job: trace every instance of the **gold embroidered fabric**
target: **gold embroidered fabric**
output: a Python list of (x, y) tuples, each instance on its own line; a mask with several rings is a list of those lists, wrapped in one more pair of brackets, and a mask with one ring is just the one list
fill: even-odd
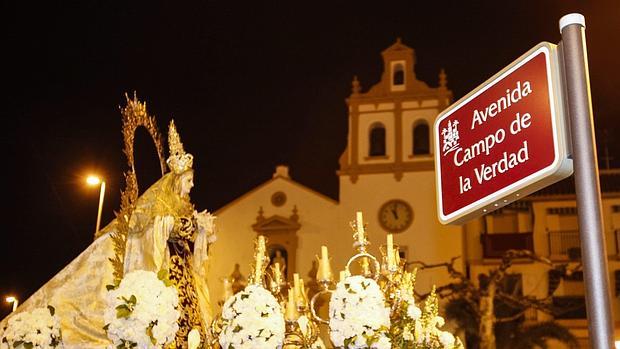
[[(177, 338), (177, 348), (186, 348), (187, 334), (193, 327), (199, 329), (202, 339), (206, 339), (207, 327), (211, 320), (209, 293), (206, 282), (206, 265), (194, 266), (192, 262), (196, 259), (206, 263), (208, 256), (192, 256), (193, 243), (198, 233), (193, 221), (194, 208), (187, 198), (183, 198), (178, 194), (178, 179), (182, 174), (171, 173), (165, 175), (142, 195), (136, 202), (136, 207), (130, 219), (130, 227), (125, 258), (125, 272), (140, 269), (157, 272), (162, 268), (168, 268), (171, 280), (179, 289), (182, 316), (180, 322), (182, 329)], [(18, 308), (17, 312), (28, 311), (38, 307), (54, 306), (61, 322), (64, 346), (68, 349), (107, 348), (110, 344), (104, 330), (103, 315), (105, 307), (106, 286), (114, 282), (112, 263), (108, 260), (114, 257), (114, 249), (110, 234), (115, 231), (115, 220), (104, 229), (104, 233), (73, 261), (36, 292)], [(9, 317), (0, 322), (0, 328), (4, 328)]]

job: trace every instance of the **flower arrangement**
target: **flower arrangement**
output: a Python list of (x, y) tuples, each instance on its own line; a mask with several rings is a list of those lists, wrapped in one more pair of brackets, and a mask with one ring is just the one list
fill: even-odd
[(277, 300), (272, 294), (261, 286), (256, 284), (251, 284), (230, 298), (224, 303), (222, 311), (222, 330), (219, 337), (219, 343), (223, 349), (267, 349), (282, 348), (285, 334), (285, 326), (283, 313)]
[(438, 305), (438, 299), (434, 287), (431, 293), (430, 293), (425, 302), (425, 306), (420, 319), (416, 321), (414, 340), (420, 347), (432, 349), (462, 349), (463, 347), (461, 341), (450, 332), (439, 330), (445, 323), (444, 318), (438, 315), (439, 306)]
[(391, 342), (389, 338), (390, 318), (390, 309), (386, 304), (382, 290), (374, 280), (361, 276), (349, 276), (337, 284), (336, 289), (333, 293), (329, 306), (329, 319), (330, 337), (333, 343), (337, 347), (348, 349), (360, 349), (364, 348), (381, 349), (391, 349)]
[(106, 297), (107, 306), (104, 315), (105, 327), (108, 337), (116, 348), (135, 348), (154, 349), (161, 348), (173, 341), (178, 330), (178, 320), (181, 314), (177, 309), (179, 301), (177, 291), (174, 286), (167, 285), (168, 281), (164, 274), (157, 275), (153, 272), (137, 270), (125, 275), (118, 286), (108, 286), (109, 291)]
[(46, 308), (37, 308), (29, 312), (21, 312), (10, 318), (2, 334), (0, 342), (0, 349), (34, 349), (63, 348), (62, 338), (59, 319), (55, 314), (55, 310), (51, 305)]
[(423, 311), (416, 305), (413, 290), (413, 285), (415, 281), (415, 273), (404, 272), (399, 281), (399, 287), (398, 292), (393, 292), (397, 295), (393, 301), (392, 322), (392, 327), (390, 330), (390, 334), (394, 348), (445, 349), (462, 349), (463, 346), (459, 339), (449, 332), (438, 329), (445, 324), (445, 320), (437, 314), (439, 309), (437, 295), (434, 288), (426, 298)]

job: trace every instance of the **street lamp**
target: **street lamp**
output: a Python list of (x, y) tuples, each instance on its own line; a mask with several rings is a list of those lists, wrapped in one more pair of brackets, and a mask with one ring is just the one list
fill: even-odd
[(98, 177), (93, 175), (89, 175), (86, 180), (87, 184), (93, 186), (100, 185), (100, 194), (98, 210), (96, 226), (95, 234), (99, 231), (100, 227), (101, 217), (105, 191), (105, 181), (104, 181)]
[(8, 303), (12, 303), (12, 311), (15, 312), (17, 308), (19, 302), (17, 298), (13, 296), (10, 296), (6, 298), (6, 302)]

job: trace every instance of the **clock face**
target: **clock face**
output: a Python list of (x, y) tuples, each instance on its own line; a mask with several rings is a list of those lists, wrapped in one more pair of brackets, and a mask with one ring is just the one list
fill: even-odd
[(407, 229), (411, 224), (413, 220), (413, 211), (410, 205), (406, 201), (396, 199), (395, 200), (391, 200), (382, 205), (379, 211), (379, 221), (382, 227), (389, 233), (400, 233)]

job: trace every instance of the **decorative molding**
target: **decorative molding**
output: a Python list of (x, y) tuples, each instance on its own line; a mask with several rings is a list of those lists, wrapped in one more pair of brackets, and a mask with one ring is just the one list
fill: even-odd
[(412, 162), (405, 162), (397, 165), (394, 163), (372, 164), (366, 164), (343, 168), (336, 173), (340, 176), (350, 176), (351, 181), (355, 184), (360, 174), (371, 174), (394, 173), (396, 180), (400, 180), (398, 177), (402, 178), (403, 173), (411, 172), (434, 171), (434, 161), (432, 157), (425, 161), (424, 160)]
[(269, 217), (264, 217), (264, 212), (262, 207), (259, 208), (256, 223), (252, 225), (252, 229), (259, 235), (264, 235), (267, 239), (267, 249), (274, 248), (284, 248), (286, 252), (287, 263), (286, 270), (287, 277), (290, 278), (296, 270), (296, 260), (298, 241), (297, 231), (302, 227), (299, 221), (299, 217), (296, 205), (290, 217), (286, 217), (278, 215), (273, 215)]

